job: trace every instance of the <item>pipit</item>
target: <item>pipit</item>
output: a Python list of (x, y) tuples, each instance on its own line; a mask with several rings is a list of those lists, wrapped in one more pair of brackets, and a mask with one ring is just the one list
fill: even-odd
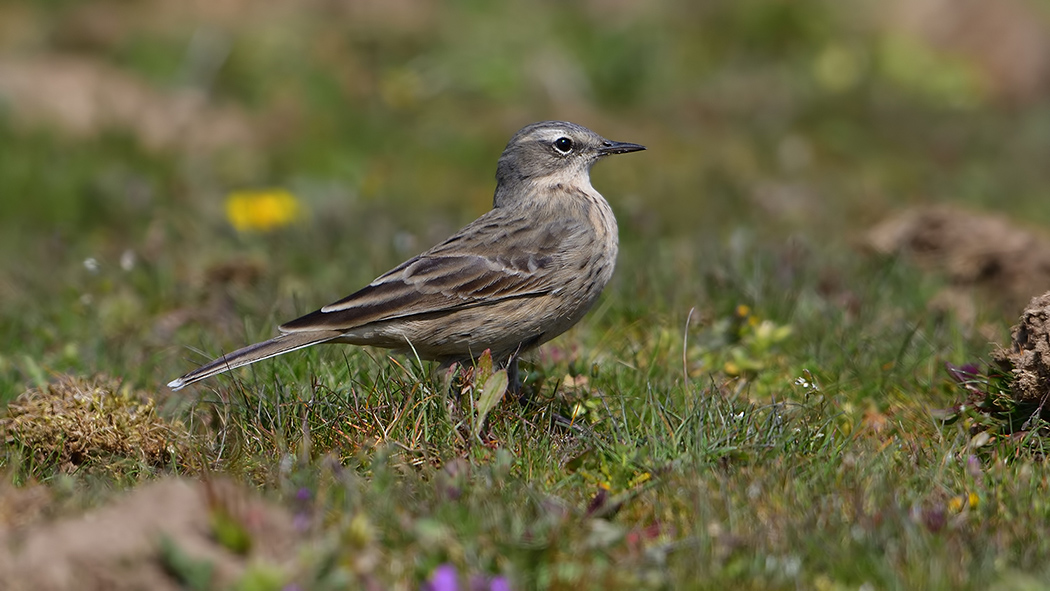
[(548, 121), (525, 126), (512, 137), (498, 161), (493, 208), (440, 244), (392, 269), (355, 293), (279, 327), (280, 335), (220, 357), (167, 384), (173, 390), (226, 371), (318, 343), (345, 343), (383, 347), (440, 362), (443, 367), (472, 361), (487, 349), (497, 365), (507, 367), (512, 386), (518, 386), (517, 363), (518, 355), (555, 337), (575, 325), (593, 305), (613, 274), (618, 248), (618, 229), (611, 207), (590, 183), (590, 168), (604, 156), (644, 150), (642, 145), (607, 140), (587, 128), (568, 122)]

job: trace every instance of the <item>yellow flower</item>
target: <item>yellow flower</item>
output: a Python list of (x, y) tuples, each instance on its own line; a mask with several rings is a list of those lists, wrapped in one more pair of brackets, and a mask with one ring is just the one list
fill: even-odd
[(976, 508), (980, 501), (980, 497), (976, 492), (971, 492), (966, 495), (955, 496), (948, 501), (948, 507), (951, 512), (961, 512), (966, 505), (971, 509)]
[(253, 231), (269, 231), (288, 225), (300, 216), (300, 204), (294, 195), (285, 189), (265, 189), (263, 190), (245, 190), (231, 192), (227, 197), (225, 205), (226, 215), (229, 222), (238, 232)]

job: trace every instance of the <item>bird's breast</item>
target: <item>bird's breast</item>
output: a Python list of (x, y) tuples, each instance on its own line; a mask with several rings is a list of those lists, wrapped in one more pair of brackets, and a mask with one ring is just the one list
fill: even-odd
[(559, 239), (558, 247), (562, 251), (557, 255), (561, 262), (559, 272), (558, 313), (567, 317), (573, 323), (589, 309), (613, 275), (618, 251), (618, 228), (612, 209), (603, 197), (592, 188), (573, 187), (563, 189), (563, 200), (558, 208), (565, 222), (563, 226), (568, 231)]

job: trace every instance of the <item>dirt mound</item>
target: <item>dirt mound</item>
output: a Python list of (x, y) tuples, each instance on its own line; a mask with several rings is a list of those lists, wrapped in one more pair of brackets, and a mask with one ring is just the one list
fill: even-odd
[(979, 78), (981, 88), (997, 101), (1008, 104), (1031, 104), (1042, 100), (1050, 86), (1050, 40), (1047, 21), (1038, 4), (1024, 0), (999, 0), (992, 2), (977, 0), (896, 0), (880, 6), (888, 32), (897, 35), (907, 35), (955, 59), (965, 60), (969, 73)]
[(210, 152), (223, 148), (245, 148), (257, 145), (260, 141), (257, 126), (242, 109), (229, 105), (215, 106), (203, 93), (189, 89), (161, 91), (134, 75), (97, 61), (71, 56), (49, 56), (21, 60), (9, 58), (0, 59), (0, 103), (11, 111), (13, 120), (21, 124), (35, 124), (54, 127), (75, 136), (88, 137), (107, 131), (130, 132), (148, 148), (158, 150), (176, 149), (194, 152)]
[(1022, 228), (1005, 218), (943, 206), (932, 206), (911, 209), (879, 224), (867, 234), (866, 245), (877, 252), (903, 255), (921, 268), (945, 274), (956, 287), (981, 287), (992, 299), (1015, 309), (1024, 305), (1033, 295), (1050, 289), (1050, 238)]
[[(104, 507), (81, 516), (32, 528), (0, 529), (0, 578), (4, 588), (12, 591), (109, 590), (151, 589), (160, 591), (190, 588), (230, 588), (252, 565), (265, 564), (279, 572), (294, 559), (296, 536), (291, 515), (251, 497), (249, 492), (230, 483), (205, 483), (173, 478), (140, 487)], [(243, 530), (247, 544), (219, 543), (223, 536), (217, 532), (221, 523), (232, 523)]]
[(1015, 401), (1043, 405), (1050, 392), (1050, 291), (1041, 296), (1033, 298), (1021, 317), (1020, 321), (1012, 330), (1012, 345), (1009, 349), (1001, 348), (993, 353), (993, 357), (1003, 370), (1012, 376), (1011, 387)]

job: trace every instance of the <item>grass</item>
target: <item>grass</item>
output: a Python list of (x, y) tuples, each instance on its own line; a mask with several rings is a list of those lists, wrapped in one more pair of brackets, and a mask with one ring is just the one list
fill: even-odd
[[(238, 106), (262, 130), (258, 144), (221, 147), (210, 153), (146, 148), (127, 127), (78, 138), (55, 126), (24, 125), (14, 108), (0, 122), (0, 177), (0, 380), (0, 399), (11, 416), (28, 409), (20, 393), (68, 378), (92, 383), (150, 399), (150, 411), (186, 439), (159, 462), (111, 451), (71, 456), (62, 436), (35, 437), (7, 428), (0, 458), (6, 479), (24, 488), (40, 482), (58, 496), (43, 517), (59, 517), (110, 501), (119, 491), (167, 475), (232, 479), (260, 490), (301, 520), (300, 550), (288, 564), (263, 564), (239, 581), (242, 589), (416, 588), (447, 563), (463, 577), (507, 578), (514, 589), (884, 589), (1037, 588), (1047, 577), (1045, 443), (1036, 432), (987, 438), (977, 414), (945, 426), (930, 414), (965, 398), (943, 367), (989, 358), (992, 341), (1005, 343), (1018, 312), (982, 305), (972, 326), (929, 306), (944, 280), (854, 247), (867, 225), (902, 206), (937, 200), (997, 210), (1045, 226), (1046, 167), (1039, 155), (1048, 110), (1041, 102), (1006, 109), (956, 75), (947, 81), (900, 71), (899, 46), (864, 17), (823, 2), (750, 2), (667, 2), (636, 10), (451, 4), (448, 13), (265, 13), (241, 23), (206, 15), (160, 23), (146, 11), (121, 13), (108, 35), (85, 29), (72, 4), (15, 2), (3, 8), (54, 34), (33, 51), (63, 52), (121, 68), (156, 85), (207, 88), (211, 102)], [(519, 125), (551, 116), (575, 119), (612, 138), (648, 144), (650, 151), (596, 167), (593, 184), (609, 198), (620, 220), (622, 249), (615, 281), (581, 325), (535, 353), (525, 366), (527, 404), (505, 398), (478, 422), (479, 386), (449, 397), (449, 381), (425, 363), (373, 349), (329, 347), (288, 354), (172, 394), (162, 384), (222, 351), (271, 336), (273, 325), (332, 301), (436, 241), (489, 207), (495, 158)], [(237, 231), (224, 216), (223, 201), (232, 191), (286, 188), (301, 206), (301, 219), (268, 232)], [(214, 72), (187, 57), (186, 43), (206, 20), (230, 52)], [(922, 47), (922, 63), (961, 68), (955, 58)], [(190, 560), (183, 572), (188, 579), (211, 570)], [(164, 560), (184, 565), (178, 547), (167, 544)]]

